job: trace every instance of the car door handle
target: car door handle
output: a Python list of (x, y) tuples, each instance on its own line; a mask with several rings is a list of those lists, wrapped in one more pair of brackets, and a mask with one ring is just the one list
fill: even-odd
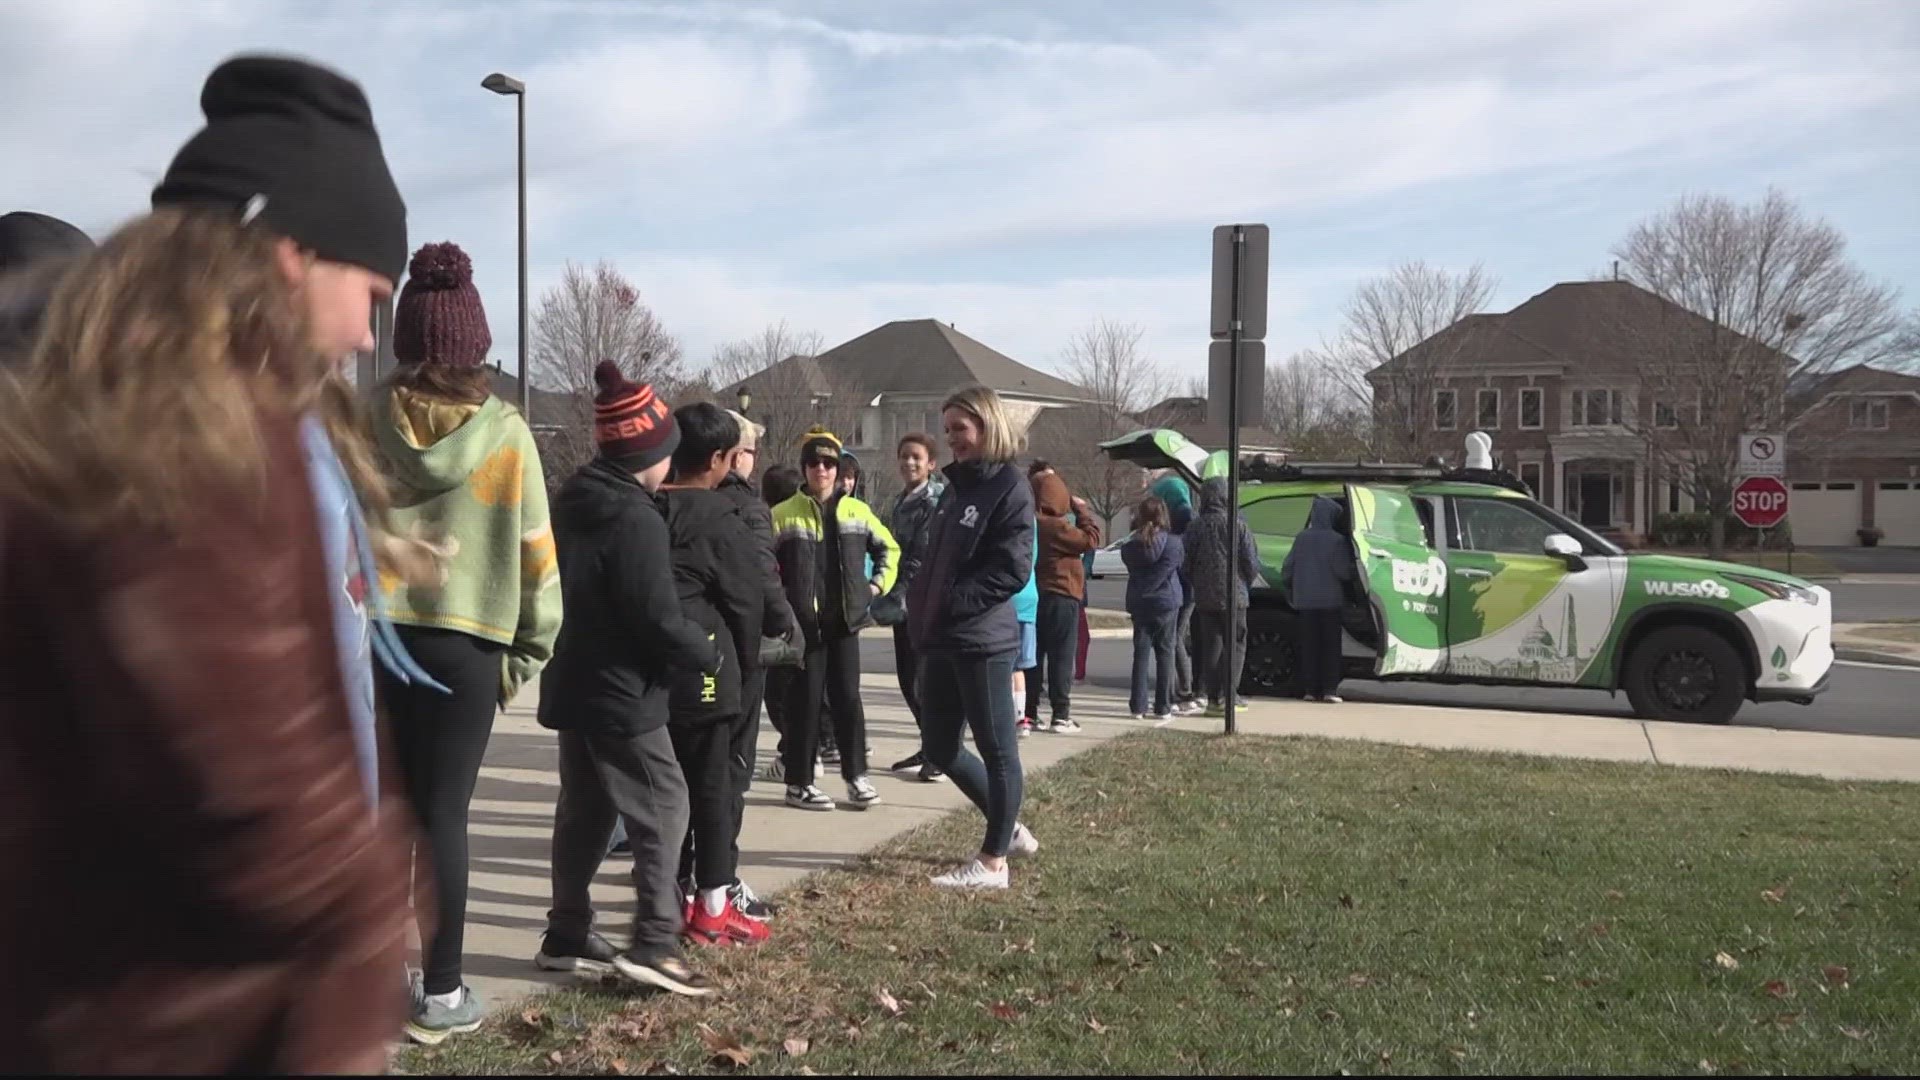
[(1377, 550), (1371, 550), (1368, 555), (1374, 559), (1385, 560), (1391, 558), (1391, 554), (1385, 551)]
[(1475, 568), (1460, 568), (1455, 571), (1456, 574), (1463, 577), (1483, 579), (1492, 577), (1492, 572), (1488, 570)]

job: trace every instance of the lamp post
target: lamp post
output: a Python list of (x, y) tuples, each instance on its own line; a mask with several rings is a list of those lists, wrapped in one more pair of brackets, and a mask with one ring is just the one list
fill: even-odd
[(492, 73), (483, 80), (482, 87), (497, 94), (516, 97), (517, 125), (518, 252), (518, 351), (519, 407), (523, 417), (531, 426), (530, 403), (530, 376), (528, 364), (528, 258), (526, 164), (525, 83), (502, 73)]
[(744, 416), (748, 415), (751, 402), (751, 394), (744, 384), (736, 389), (736, 400), (740, 414)]

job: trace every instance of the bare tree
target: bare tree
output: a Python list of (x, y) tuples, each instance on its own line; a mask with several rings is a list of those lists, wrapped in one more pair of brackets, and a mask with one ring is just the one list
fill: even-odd
[(544, 293), (534, 317), (531, 366), (535, 383), (561, 395), (559, 408), (543, 409), (539, 433), (543, 460), (550, 487), (566, 477), (593, 456), (592, 412), (596, 386), (594, 372), (601, 360), (613, 360), (628, 378), (669, 388), (682, 378), (682, 349), (634, 285), (609, 262), (603, 261), (590, 270), (569, 261), (559, 284)]
[(1748, 431), (1792, 429), (1804, 396), (1798, 392), (1820, 377), (1853, 365), (1900, 359), (1902, 322), (1893, 288), (1872, 281), (1847, 257), (1845, 237), (1828, 222), (1807, 217), (1785, 194), (1771, 190), (1755, 204), (1741, 204), (1722, 196), (1690, 195), (1638, 225), (1614, 249), (1621, 277), (1639, 288), (1610, 308), (1622, 354), (1629, 358), (1643, 398), (1622, 411), (1621, 424), (1643, 437), (1663, 472), (1686, 487), (1711, 516), (1710, 552), (1724, 552), (1726, 519), (1737, 477), (1739, 436)]
[(1421, 458), (1433, 449), (1433, 391), (1450, 383), (1484, 339), (1473, 316), (1487, 305), (1497, 285), (1480, 264), (1454, 272), (1415, 260), (1399, 264), (1391, 272), (1360, 285), (1345, 306), (1340, 334), (1331, 342), (1295, 361), (1320, 370), (1331, 398), (1372, 415), (1366, 434), (1372, 453), (1381, 458)]
[(1142, 348), (1143, 330), (1135, 325), (1102, 319), (1079, 331), (1064, 349), (1060, 369), (1063, 377), (1083, 390), (1087, 404), (1045, 413), (1035, 421), (1031, 442), (1034, 455), (1048, 460), (1109, 527), (1115, 515), (1140, 497), (1145, 474), (1133, 465), (1114, 461), (1098, 450), (1099, 444), (1139, 427), (1138, 414), (1166, 396), (1173, 382)]
[[(748, 416), (765, 429), (761, 467), (797, 461), (798, 447), (806, 432), (818, 424), (851, 443), (864, 410), (856, 390), (817, 360), (825, 345), (818, 332), (793, 330), (785, 320), (765, 326), (757, 335), (717, 346), (706, 371), (718, 401), (734, 409), (740, 388), (749, 391)], [(862, 461), (863, 468), (871, 470), (874, 463)]]

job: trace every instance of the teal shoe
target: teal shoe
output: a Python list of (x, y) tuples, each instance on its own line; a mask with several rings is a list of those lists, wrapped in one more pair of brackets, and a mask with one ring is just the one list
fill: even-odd
[(431, 1001), (423, 994), (415, 998), (413, 1015), (406, 1025), (406, 1034), (414, 1042), (429, 1046), (438, 1045), (452, 1035), (475, 1032), (481, 1025), (484, 1014), (480, 999), (463, 983), (459, 1001), (451, 1007)]

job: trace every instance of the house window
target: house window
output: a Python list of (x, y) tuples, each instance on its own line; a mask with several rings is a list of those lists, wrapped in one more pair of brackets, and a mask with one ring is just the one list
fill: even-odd
[(1570, 426), (1581, 427), (1597, 427), (1621, 424), (1621, 396), (1618, 391), (1607, 389), (1573, 390), (1571, 395)]
[(1439, 389), (1434, 392), (1434, 425), (1436, 430), (1447, 431), (1455, 430), (1457, 423), (1457, 392), (1452, 389)]
[(1534, 498), (1539, 499), (1543, 498), (1542, 488), (1543, 480), (1543, 462), (1522, 462), (1519, 466), (1518, 474), (1520, 479), (1528, 488)]
[(1476, 423), (1479, 428), (1487, 430), (1497, 430), (1500, 425), (1501, 401), (1501, 391), (1496, 388), (1484, 388), (1477, 391), (1476, 410)]
[(1886, 430), (1889, 426), (1889, 417), (1888, 402), (1884, 400), (1866, 399), (1852, 401), (1851, 406), (1850, 427), (1859, 430)]
[(1676, 429), (1679, 425), (1678, 414), (1670, 403), (1658, 400), (1655, 404), (1655, 427), (1663, 429)]
[(1528, 430), (1538, 430), (1544, 426), (1543, 410), (1544, 394), (1543, 389), (1536, 387), (1526, 387), (1519, 391), (1520, 428)]

